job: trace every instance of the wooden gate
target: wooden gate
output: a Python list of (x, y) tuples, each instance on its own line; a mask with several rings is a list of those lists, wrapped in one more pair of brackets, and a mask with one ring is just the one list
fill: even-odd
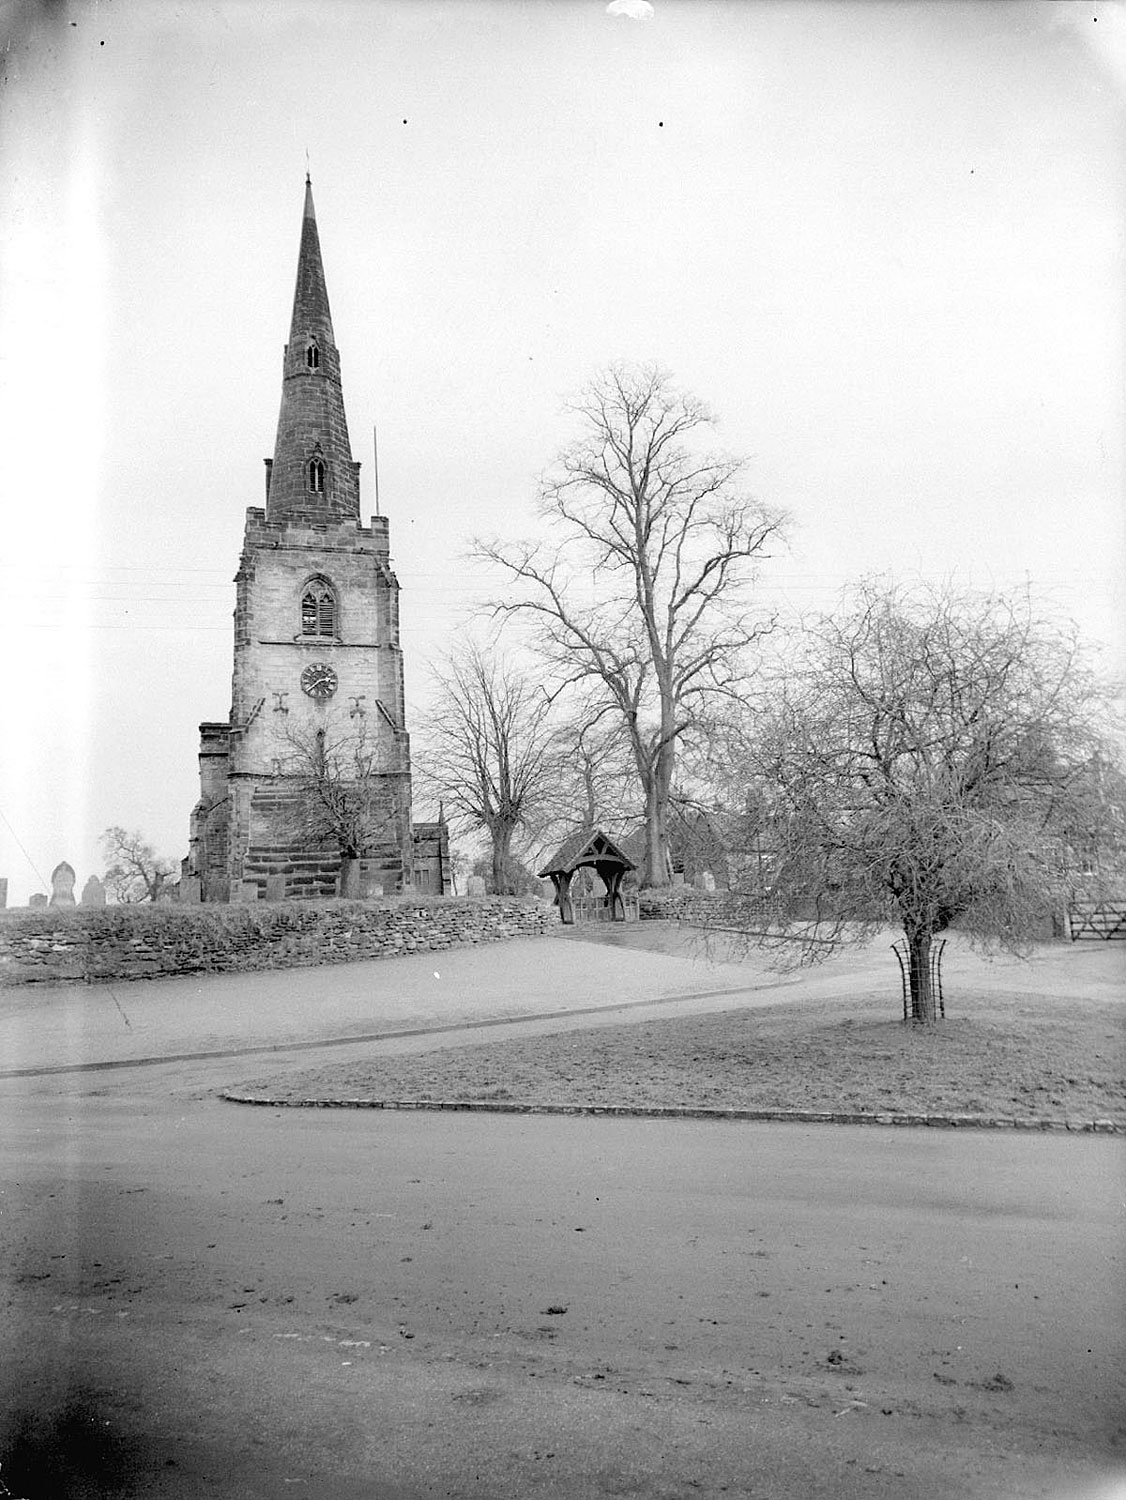
[(1082, 903), (1071, 906), (1068, 910), (1068, 921), (1071, 940), (1126, 940), (1126, 901), (1121, 900), (1101, 903)]
[[(604, 895), (580, 895), (572, 898), (575, 923), (605, 922), (613, 920), (612, 914), (607, 909)], [(640, 921), (639, 896), (636, 890), (622, 892), (621, 897), (625, 921), (634, 922)]]

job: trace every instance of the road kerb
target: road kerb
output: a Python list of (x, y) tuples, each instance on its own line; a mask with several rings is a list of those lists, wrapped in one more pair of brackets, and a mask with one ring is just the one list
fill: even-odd
[(1104, 1119), (1092, 1120), (969, 1116), (961, 1115), (734, 1108), (694, 1106), (595, 1105), (479, 1100), (285, 1098), (221, 1090), (218, 1097), (231, 1103), (274, 1108), (360, 1109), (395, 1111), (465, 1112), (525, 1115), (601, 1116), (617, 1117), (884, 1126), (956, 1129), (1008, 1129), (1040, 1132), (1126, 1134), (1126, 1122)]

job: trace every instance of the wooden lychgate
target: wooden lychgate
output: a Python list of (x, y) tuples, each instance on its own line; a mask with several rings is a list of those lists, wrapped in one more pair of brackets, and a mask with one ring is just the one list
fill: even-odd
[(539, 872), (539, 878), (551, 878), (562, 923), (569, 925), (574, 923), (574, 911), (570, 888), (572, 877), (578, 869), (585, 867), (593, 868), (607, 889), (603, 904), (611, 921), (625, 921), (625, 909), (621, 894), (621, 884), (626, 873), (636, 869), (636, 865), (610, 837), (599, 830), (585, 830), (568, 838), (545, 868)]

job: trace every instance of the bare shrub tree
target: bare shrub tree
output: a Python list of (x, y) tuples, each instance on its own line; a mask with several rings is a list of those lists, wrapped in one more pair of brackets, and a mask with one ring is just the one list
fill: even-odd
[(380, 742), (380, 728), (367, 714), (356, 714), (345, 724), (327, 715), (323, 725), (285, 726), (280, 732), (286, 751), (280, 765), (291, 792), (286, 832), (298, 844), (336, 848), (341, 856), (341, 895), (356, 896), (359, 892), (359, 861), (374, 854), (380, 844), (397, 836), (395, 793)]
[(435, 692), (430, 711), (421, 721), (420, 775), (435, 796), (440, 796), (464, 826), (487, 835), (491, 846), (492, 885), (497, 894), (514, 890), (513, 841), (517, 834), (531, 832), (556, 792), (557, 759), (550, 719), (550, 701), (536, 677), (477, 644), (468, 644), (452, 652), (433, 672)]
[(109, 863), (104, 875), (104, 882), (114, 901), (121, 903), (155, 902), (175, 871), (174, 861), (156, 855), (152, 847), (138, 831), (128, 831), (120, 826), (115, 825), (106, 829), (101, 838), (103, 855)]
[(1071, 850), (1077, 839), (1097, 838), (1106, 803), (1100, 794), (1100, 699), (1073, 635), (1039, 618), (1026, 602), (868, 583), (858, 588), (843, 612), (816, 622), (788, 665), (772, 715), (759, 725), (746, 764), (749, 782), (759, 780), (768, 808), (767, 844), (772, 872), (764, 899), (766, 920), (815, 941), (867, 938), (891, 920), (901, 926), (907, 941), (913, 1017), (924, 1024), (936, 1020), (930, 961), (932, 940), (954, 922), (982, 944), (1021, 948), (1059, 911), (1076, 876)]
[(541, 487), (539, 509), (550, 533), (544, 543), (477, 542), (477, 554), (507, 573), (514, 591), (492, 603), (496, 612), (533, 621), (536, 645), (562, 683), (594, 685), (621, 717), (644, 798), (647, 835), (644, 883), (662, 886), (670, 881), (667, 815), (679, 744), (697, 730), (710, 699), (731, 690), (738, 678), (740, 654), (768, 625), (747, 606), (744, 588), (782, 527), (782, 516), (742, 493), (743, 461), (694, 451), (689, 447), (714, 421), (704, 404), (675, 388), (665, 371), (614, 367), (598, 377), (572, 406), (586, 430), (560, 457)]

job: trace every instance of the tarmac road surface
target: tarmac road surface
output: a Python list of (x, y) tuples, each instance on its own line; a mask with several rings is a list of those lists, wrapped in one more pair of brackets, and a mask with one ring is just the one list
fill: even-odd
[[(0, 1478), (28, 1500), (82, 1497), (310, 1496), (373, 1500), (745, 1496), (774, 1500), (1020, 1500), (1095, 1500), (1126, 1494), (1123, 1418), (1123, 1152), (1117, 1138), (677, 1121), (265, 1110), (223, 1104), (213, 1089), (249, 1074), (246, 1056), (0, 1080), (0, 1459)], [(541, 948), (537, 1003), (545, 1014), (576, 969), (567, 943)], [(242, 1030), (230, 1022), (234, 1046), (270, 1034), (262, 998)], [(174, 1040), (184, 1023), (173, 1008), (154, 1005), (151, 1034)], [(216, 994), (237, 1014), (239, 986), (226, 979), (200, 1000), (218, 1017)], [(140, 985), (118, 992), (132, 1016), (158, 992)], [(481, 1017), (467, 984), (447, 1022)], [(285, 1054), (298, 1067), (336, 1054), (315, 1049)], [(302, 971), (314, 992), (325, 971)]]

